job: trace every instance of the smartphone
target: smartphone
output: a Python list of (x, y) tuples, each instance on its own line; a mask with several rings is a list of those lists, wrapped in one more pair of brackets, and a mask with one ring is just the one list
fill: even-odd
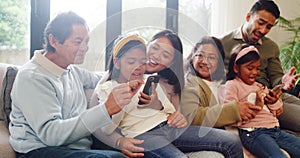
[[(150, 95), (152, 94), (152, 90), (151, 83), (154, 82), (156, 88), (159, 81), (160, 76), (158, 75), (153, 75), (148, 77), (145, 85), (143, 89), (143, 93), (148, 94), (146, 95)], [(138, 104), (144, 104), (144, 102), (140, 101), (139, 100)]]
[[(283, 88), (284, 84), (279, 84), (281, 85), (277, 85), (271, 90), (277, 93), (279, 92), (279, 90)], [(272, 93), (268, 93), (272, 96), (273, 97)]]
[(279, 92), (279, 90), (283, 87), (279, 86), (275, 86), (272, 90), (277, 93)]

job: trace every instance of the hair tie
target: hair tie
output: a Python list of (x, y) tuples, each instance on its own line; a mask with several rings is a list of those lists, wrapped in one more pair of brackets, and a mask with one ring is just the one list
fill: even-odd
[(139, 41), (143, 44), (145, 45), (145, 40), (139, 36), (137, 35), (130, 35), (122, 39), (115, 44), (114, 49), (112, 53), (114, 58), (116, 58), (116, 57), (123, 46), (129, 42), (135, 40)]
[(247, 47), (241, 50), (237, 55), (236, 59), (235, 60), (235, 64), (236, 62), (236, 61), (245, 55), (252, 51), (255, 51), (258, 55), (259, 53), (256, 47), (252, 46), (248, 46), (250, 47)]

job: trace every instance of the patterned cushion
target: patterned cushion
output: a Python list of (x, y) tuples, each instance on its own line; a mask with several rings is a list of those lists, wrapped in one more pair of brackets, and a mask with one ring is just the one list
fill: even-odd
[(15, 80), (16, 75), (18, 71), (18, 69), (19, 68), (10, 66), (10, 67), (7, 68), (6, 75), (4, 77), (2, 85), (2, 94), (1, 98), (2, 104), (3, 106), (1, 110), (2, 110), (4, 116), (4, 120), (8, 128), (9, 121), (10, 121), (9, 117), (11, 110), (11, 99), (10, 95), (14, 80)]

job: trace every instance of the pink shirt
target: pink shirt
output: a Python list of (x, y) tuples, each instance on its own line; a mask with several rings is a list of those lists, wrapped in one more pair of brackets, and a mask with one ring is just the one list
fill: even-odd
[[(225, 86), (225, 90), (224, 102), (236, 101), (241, 102), (248, 102), (248, 96), (252, 93), (256, 94), (256, 90), (257, 92), (261, 86), (262, 87), (260, 83), (256, 82), (254, 84), (250, 85), (246, 84), (239, 78), (235, 78), (234, 80), (230, 80), (226, 82)], [(267, 107), (265, 107), (260, 111), (257, 114), (254, 118), (246, 122), (242, 122), (242, 123), (238, 125), (243, 128), (247, 128), (251, 127), (258, 128), (263, 127), (268, 128), (272, 128), (279, 125), (278, 119), (269, 111), (274, 111), (278, 109), (283, 106), (281, 99), (279, 99), (276, 103), (272, 104), (264, 105)]]

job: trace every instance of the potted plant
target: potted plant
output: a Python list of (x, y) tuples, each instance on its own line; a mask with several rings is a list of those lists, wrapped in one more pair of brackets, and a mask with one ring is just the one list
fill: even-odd
[[(299, 38), (300, 30), (300, 17), (291, 20), (287, 20), (287, 19), (283, 17), (279, 17), (279, 27), (284, 28), (287, 32), (291, 33), (292, 37), (289, 41), (285, 42), (280, 48), (280, 58), (284, 71), (290, 70), (289, 69), (293, 66), (297, 67), (296, 68), (296, 72), (300, 74), (300, 36)], [(300, 97), (299, 91), (300, 89), (300, 85), (298, 84), (297, 83), (299, 82), (300, 78), (297, 79), (296, 86), (289, 92), (291, 93), (299, 97)]]

